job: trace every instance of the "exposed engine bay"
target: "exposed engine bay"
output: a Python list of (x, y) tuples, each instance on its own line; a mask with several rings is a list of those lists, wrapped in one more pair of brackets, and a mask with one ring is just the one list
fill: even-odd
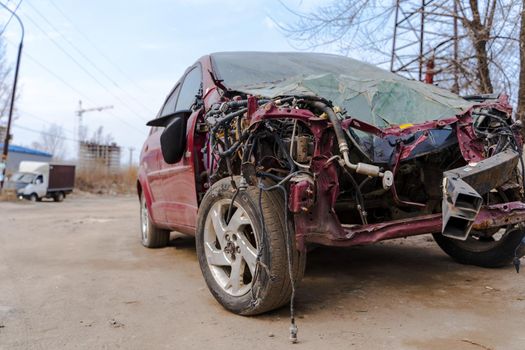
[[(227, 101), (215, 105), (203, 118), (209, 132), (204, 156), (206, 187), (227, 176), (242, 175), (244, 185), (261, 186), (262, 178), (268, 178), (286, 189), (288, 209), (294, 216), (297, 245), (303, 248), (307, 242), (335, 245), (365, 244), (384, 239), (440, 231), (452, 238), (466, 240), (483, 205), (500, 204), (496, 201), (488, 201), (491, 192), (499, 188), (523, 193), (522, 179), (518, 167), (522, 145), (519, 133), (520, 126), (512, 120), (509, 106), (505, 98), (481, 101), (463, 115), (413, 125), (408, 124), (381, 129), (352, 117), (343, 109), (321, 98), (310, 96), (285, 96), (269, 99), (237, 94)], [(463, 169), (465, 174), (470, 175), (468, 168), (478, 175), (468, 185), (454, 169)], [(522, 203), (515, 203), (513, 210), (524, 211)]]

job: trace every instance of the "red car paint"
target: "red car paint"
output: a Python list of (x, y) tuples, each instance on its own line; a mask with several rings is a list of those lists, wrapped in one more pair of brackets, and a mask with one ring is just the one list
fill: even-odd
[[(284, 118), (301, 120), (309, 127), (315, 139), (315, 145), (311, 169), (316, 177), (315, 185), (305, 181), (292, 183), (289, 198), (289, 209), (294, 215), (296, 237), (298, 246), (304, 249), (306, 242), (343, 246), (369, 244), (382, 240), (441, 231), (441, 214), (426, 215), (400, 220), (349, 227), (343, 227), (334, 211), (334, 206), (339, 193), (339, 181), (336, 165), (331, 159), (335, 138), (329, 122), (316, 116), (310, 110), (281, 108), (271, 102), (258, 108), (256, 98), (250, 97), (247, 114), (251, 129), (255, 130), (260, 122), (267, 119)], [(206, 145), (207, 133), (198, 131), (205, 110), (221, 100), (216, 84), (208, 72), (213, 72), (210, 56), (205, 56), (186, 71), (185, 75), (195, 66), (202, 68), (202, 87), (204, 108), (194, 111), (188, 119), (186, 153), (179, 163), (171, 165), (164, 162), (161, 152), (159, 139), (162, 129), (153, 128), (142, 149), (137, 187), (138, 192), (144, 194), (151, 219), (155, 226), (194, 235), (200, 195), (206, 192), (207, 182), (198, 180), (205, 167), (202, 150)], [(424, 132), (417, 141), (406, 147), (398, 147), (395, 154), (396, 163), (410, 156), (411, 151), (427, 137), (425, 131), (435, 128), (441, 128), (456, 123), (460, 151), (467, 162), (476, 162), (483, 159), (481, 148), (473, 134), (470, 111), (460, 116), (425, 122), (402, 129), (396, 127), (381, 129), (356, 119), (350, 118), (342, 122), (343, 128), (352, 127), (382, 137), (388, 135), (406, 135), (419, 131)], [(517, 222), (525, 221), (525, 210), (522, 205), (513, 204), (500, 211), (497, 207), (480, 211), (479, 225), (488, 225), (492, 222), (499, 222), (510, 213)], [(495, 103), (491, 101), (491, 107), (507, 112), (511, 108), (505, 96)], [(390, 189), (400, 205), (415, 206), (425, 206), (419, 203), (403, 202), (397, 197), (395, 186)], [(183, 82), (184, 77), (175, 86)]]

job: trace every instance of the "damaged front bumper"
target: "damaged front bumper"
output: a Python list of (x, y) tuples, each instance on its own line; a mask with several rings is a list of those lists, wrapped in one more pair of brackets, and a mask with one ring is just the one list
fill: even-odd
[[(324, 234), (313, 234), (307, 236), (306, 241), (310, 243), (314, 243), (331, 246), (339, 246), (343, 247), (372, 244), (380, 241), (432, 233), (442, 233), (443, 221), (441, 214), (433, 214), (408, 219), (396, 220), (376, 224), (362, 225), (350, 228), (343, 228), (347, 236), (338, 238)], [(517, 201), (482, 207), (472, 225), (471, 229), (476, 230), (485, 230), (510, 225), (523, 225), (525, 221), (525, 203)]]
[(476, 163), (471, 164), (444, 172), (443, 177), (443, 200), (442, 209), (443, 219), (442, 234), (448, 237), (461, 240), (466, 240), (480, 211), (483, 201), (482, 196), (494, 189), (498, 188), (511, 180), (519, 160), (519, 156), (517, 152), (510, 149)]
[(433, 233), (441, 233), (448, 237), (462, 240), (466, 240), (471, 230), (482, 231), (509, 225), (523, 225), (525, 221), (525, 203), (518, 201), (488, 205), (482, 205), (482, 196), (512, 180), (519, 160), (519, 154), (512, 150), (507, 150), (477, 163), (444, 172), (443, 177), (443, 202), (442, 213), (426, 215), (372, 224), (360, 225), (342, 226), (343, 235), (330, 233), (310, 233), (302, 237), (298, 237), (299, 241), (334, 246), (350, 246), (371, 244), (384, 240)]

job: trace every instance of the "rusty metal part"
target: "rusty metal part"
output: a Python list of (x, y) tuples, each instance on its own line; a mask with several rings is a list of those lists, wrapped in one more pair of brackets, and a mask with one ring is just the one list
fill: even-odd
[[(335, 162), (327, 163), (328, 157), (318, 156), (313, 158), (311, 167), (312, 171), (315, 175), (315, 205), (308, 210), (295, 214), (294, 219), (297, 247), (303, 252), (306, 248), (304, 238), (310, 234), (325, 233), (333, 237), (344, 238), (345, 234), (338, 217), (333, 209), (334, 205), (339, 194), (339, 186), (338, 167)], [(333, 133), (329, 140), (330, 142), (320, 145), (325, 149), (321, 149), (322, 152), (328, 152), (333, 144)], [(293, 198), (291, 198), (290, 205), (293, 205)]]
[(462, 240), (466, 240), (469, 234), (475, 219), (481, 207), (483, 200), (481, 196), (470, 186), (460, 178), (453, 176), (446, 176), (443, 180), (443, 189), (442, 212), (443, 217), (442, 234), (447, 237)]
[(311, 176), (305, 175), (299, 175), (294, 177), (290, 180), (289, 203), (289, 210), (293, 213), (308, 212), (315, 202), (315, 184), (314, 180)]
[(329, 234), (313, 234), (305, 237), (307, 242), (331, 246), (336, 246), (347, 247), (351, 246), (372, 244), (384, 240), (412, 236), (430, 233), (441, 232), (441, 214), (434, 214), (432, 215), (420, 216), (413, 218), (396, 220), (375, 224), (362, 225), (354, 228), (345, 227), (344, 230), (347, 236), (340, 238), (334, 237)]
[(301, 163), (305, 163), (309, 161), (310, 159), (308, 150), (310, 138), (306, 135), (296, 136), (296, 160)]
[(482, 204), (482, 199), (480, 195), (487, 193), (493, 188), (497, 188), (509, 181), (518, 162), (518, 153), (512, 150), (507, 150), (477, 163), (471, 163), (465, 166), (444, 172), (443, 189), (443, 225), (442, 232), (444, 236), (461, 240), (466, 240)]
[(444, 177), (453, 177), (462, 179), (481, 195), (488, 193), (491, 189), (498, 188), (510, 180), (517, 165), (519, 160), (519, 156), (517, 152), (509, 149), (476, 163), (472, 163), (461, 167), (444, 172)]
[[(307, 242), (331, 246), (337, 246), (346, 247), (360, 245), (366, 245), (385, 240), (432, 233), (437, 233), (441, 232), (443, 222), (441, 214), (430, 214), (432, 215), (419, 216), (412, 218), (408, 218), (379, 223), (364, 225), (347, 226), (343, 227), (345, 233), (344, 237), (332, 235), (330, 232), (310, 234), (302, 238)], [(521, 224), (525, 223), (525, 203), (517, 201), (482, 207), (473, 224), (472, 229), (479, 230), (485, 230), (510, 225)]]
[(518, 201), (493, 205), (483, 208), (478, 215), (473, 226), (473, 229), (478, 230), (486, 230), (490, 228), (516, 224), (524, 222), (525, 212), (525, 203)]

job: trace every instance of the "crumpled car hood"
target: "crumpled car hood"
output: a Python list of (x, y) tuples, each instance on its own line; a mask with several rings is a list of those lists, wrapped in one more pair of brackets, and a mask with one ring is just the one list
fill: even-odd
[(315, 76), (299, 77), (274, 84), (270, 86), (241, 87), (243, 92), (270, 98), (289, 95), (315, 95), (331, 101), (334, 105), (342, 107), (347, 111), (347, 115), (362, 120), (379, 127), (409, 123), (416, 123), (428, 120), (441, 119), (465, 113), (473, 104), (437, 87), (414, 81), (401, 79), (397, 80), (365, 79), (347, 75), (335, 75), (331, 73)]
[[(369, 64), (348, 58), (334, 55), (307, 53), (269, 53), (248, 52), (244, 53), (235, 53), (235, 57), (226, 53), (211, 54), (224, 85), (232, 90), (254, 95), (271, 98), (290, 95), (315, 95), (331, 101), (335, 105), (346, 109), (348, 117), (356, 118), (381, 128), (409, 123), (413, 124), (426, 121), (456, 116), (467, 112), (474, 104), (446, 90), (427, 84), (407, 79)], [(238, 76), (229, 73), (236, 72)]]

